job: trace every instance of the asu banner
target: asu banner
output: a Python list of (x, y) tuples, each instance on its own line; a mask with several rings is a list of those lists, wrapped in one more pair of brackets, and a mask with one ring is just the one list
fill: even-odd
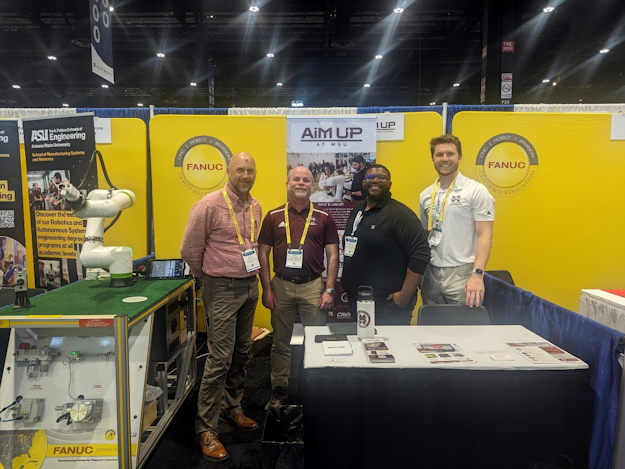
[(89, 161), (95, 149), (95, 138), (93, 113), (69, 116), (27, 119), (23, 119), (24, 139), (29, 200), (29, 210), (31, 218), (35, 287), (53, 289), (83, 278), (82, 266), (78, 259), (85, 232), (84, 221), (75, 217), (60, 195), (63, 183), (67, 180), (78, 186), (83, 180), (86, 193), (98, 187), (96, 167), (89, 167)]

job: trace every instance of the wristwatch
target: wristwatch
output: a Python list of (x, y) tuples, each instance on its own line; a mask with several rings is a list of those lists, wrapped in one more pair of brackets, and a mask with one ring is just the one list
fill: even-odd
[(483, 276), (484, 274), (484, 270), (477, 268), (473, 270), (472, 273), (474, 273), (478, 275)]
[(325, 293), (326, 292), (334, 296), (336, 292), (335, 289), (330, 288), (326, 288), (328, 289), (325, 289)]

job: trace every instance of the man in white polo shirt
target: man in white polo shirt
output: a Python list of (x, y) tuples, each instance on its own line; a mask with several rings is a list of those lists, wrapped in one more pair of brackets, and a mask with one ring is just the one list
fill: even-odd
[(421, 292), (424, 305), (433, 304), (465, 304), (472, 307), (481, 305), (484, 297), (484, 286), (483, 275), (491, 251), (494, 220), (494, 199), (483, 185), (462, 175), (459, 171), (459, 165), (462, 159), (461, 141), (450, 133), (431, 139), (430, 144), (433, 165), (439, 176), (435, 182), (420, 194), (420, 219), (423, 226), (428, 232), (428, 240), (431, 250), (431, 260), (424, 275)]

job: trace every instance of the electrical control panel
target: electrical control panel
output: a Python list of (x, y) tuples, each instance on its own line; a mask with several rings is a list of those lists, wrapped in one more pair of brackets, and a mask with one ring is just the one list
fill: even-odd
[(34, 423), (42, 421), (45, 399), (43, 398), (26, 398), (22, 400), (13, 407), (12, 417), (16, 420), (20, 420), (25, 423)]

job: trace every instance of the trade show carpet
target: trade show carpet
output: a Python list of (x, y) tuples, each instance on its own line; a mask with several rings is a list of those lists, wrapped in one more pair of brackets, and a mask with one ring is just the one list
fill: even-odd
[[(195, 435), (194, 421), (197, 410), (197, 385), (195, 390), (183, 404), (151, 456), (143, 467), (147, 469), (178, 468), (192, 469), (210, 467), (246, 469), (262, 467), (261, 448), (266, 412), (264, 408), (271, 396), (270, 371), (270, 353), (271, 340), (267, 340), (267, 346), (250, 360), (242, 405), (245, 415), (257, 421), (260, 429), (250, 432), (237, 431), (227, 423), (220, 422), (219, 427), (220, 440), (228, 451), (230, 456), (228, 460), (221, 463), (215, 463), (208, 460), (196, 449), (194, 442)], [(289, 385), (289, 404), (299, 404), (297, 385), (302, 352), (300, 347), (293, 347), (291, 379)], [(198, 357), (207, 352), (205, 341), (200, 338), (198, 342)], [(200, 378), (204, 367), (205, 356), (198, 360), (198, 374)]]

